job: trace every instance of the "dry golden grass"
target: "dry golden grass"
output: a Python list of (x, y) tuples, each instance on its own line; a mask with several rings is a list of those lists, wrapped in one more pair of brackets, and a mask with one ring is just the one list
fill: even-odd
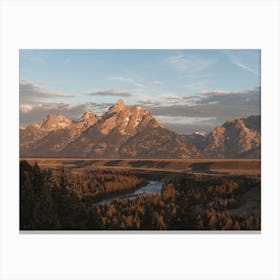
[(261, 171), (261, 163), (260, 159), (120, 159), (104, 158), (105, 159), (74, 158), (21, 158), (21, 160), (26, 160), (31, 163), (37, 162), (41, 168), (58, 168), (63, 166), (72, 169), (73, 172), (83, 172), (92, 169), (107, 169), (145, 171), (156, 171), (180, 173), (185, 172), (196, 174), (214, 175), (215, 176), (228, 174), (229, 175), (259, 175)]

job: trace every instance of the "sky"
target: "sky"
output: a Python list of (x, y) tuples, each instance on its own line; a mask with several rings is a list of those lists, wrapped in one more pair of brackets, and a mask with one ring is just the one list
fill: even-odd
[(138, 104), (150, 111), (159, 122), (168, 128), (180, 134), (189, 134), (199, 130), (209, 131), (227, 120), (251, 115), (260, 114), (261, 80), (260, 63), (261, 55), (260, 50), (149, 50), (37, 50), (24, 49), (19, 51), (19, 83), (20, 125), (26, 125), (32, 122), (41, 122), (48, 113), (61, 113), (74, 120), (78, 119), (87, 108), (92, 110), (99, 116), (121, 98), (127, 106)]

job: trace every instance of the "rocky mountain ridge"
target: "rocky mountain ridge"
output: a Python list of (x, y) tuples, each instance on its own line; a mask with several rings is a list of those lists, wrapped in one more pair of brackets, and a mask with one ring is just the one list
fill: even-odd
[(127, 106), (120, 100), (99, 117), (90, 110), (85, 111), (78, 121), (73, 121), (61, 114), (56, 115), (50, 114), (40, 123), (31, 123), (26, 127), (20, 129), (20, 157), (75, 157), (140, 158), (259, 158), (261, 141), (260, 122), (260, 116), (255, 116), (227, 121), (222, 125), (217, 127), (208, 134), (202, 131), (188, 135), (181, 136), (163, 126), (152, 116), (150, 112), (137, 105)]
[(240, 157), (259, 158), (261, 150), (261, 116), (251, 116), (233, 120), (228, 120), (221, 126), (216, 127), (214, 130), (207, 135), (206, 143), (207, 143), (203, 151), (203, 152), (211, 157)]
[(261, 117), (258, 115), (231, 120), (227, 120), (223, 125), (215, 127), (210, 133), (198, 132), (188, 135), (182, 135), (182, 137), (192, 143), (200, 152), (204, 157), (213, 158), (260, 158), (261, 148)]
[(177, 134), (165, 128), (157, 122), (150, 112), (146, 111), (143, 107), (135, 105), (126, 107), (123, 101), (119, 100), (118, 102), (109, 108), (110, 109), (101, 116), (97, 116), (91, 111), (85, 112), (79, 121), (74, 122), (61, 115), (49, 115), (39, 124), (31, 124), (24, 129), (20, 129), (20, 153), (22, 157), (51, 157), (132, 157), (147, 158), (151, 157), (160, 158), (175, 158), (198, 157), (197, 149), (190, 143), (184, 140)]

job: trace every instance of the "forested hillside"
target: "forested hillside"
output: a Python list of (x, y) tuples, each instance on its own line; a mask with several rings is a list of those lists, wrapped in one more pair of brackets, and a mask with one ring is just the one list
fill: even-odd
[(178, 230), (199, 229), (203, 230), (210, 229), (236, 230), (241, 229), (260, 229), (260, 211), (255, 211), (253, 206), (248, 210), (249, 194), (254, 193), (253, 201), (260, 199), (260, 183), (258, 179), (251, 179), (243, 177), (238, 177), (234, 179), (218, 178), (211, 179), (191, 178), (185, 175), (171, 179), (164, 184), (161, 193), (155, 194), (140, 195), (134, 199), (115, 200), (105, 205), (97, 205), (95, 202), (113, 193), (127, 191), (145, 183), (145, 180), (128, 173), (122, 174), (110, 171), (94, 172), (85, 175), (75, 174), (68, 174), (64, 171), (51, 171), (42, 169), (36, 164), (32, 166), (27, 161), (20, 161), (20, 230), (37, 230), (66, 229), (81, 230), (85, 229), (96, 230), (112, 229), (116, 230), (133, 229), (153, 230), (157, 229)]

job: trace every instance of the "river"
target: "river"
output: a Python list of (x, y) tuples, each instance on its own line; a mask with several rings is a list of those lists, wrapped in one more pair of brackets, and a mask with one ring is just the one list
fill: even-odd
[(95, 204), (99, 205), (104, 205), (118, 198), (119, 200), (124, 199), (131, 199), (136, 198), (136, 196), (140, 194), (154, 193), (160, 193), (162, 188), (163, 183), (159, 181), (148, 181), (148, 184), (142, 187), (141, 187), (136, 190), (132, 192), (126, 193), (128, 194), (117, 195), (113, 197), (106, 199), (100, 201)]

